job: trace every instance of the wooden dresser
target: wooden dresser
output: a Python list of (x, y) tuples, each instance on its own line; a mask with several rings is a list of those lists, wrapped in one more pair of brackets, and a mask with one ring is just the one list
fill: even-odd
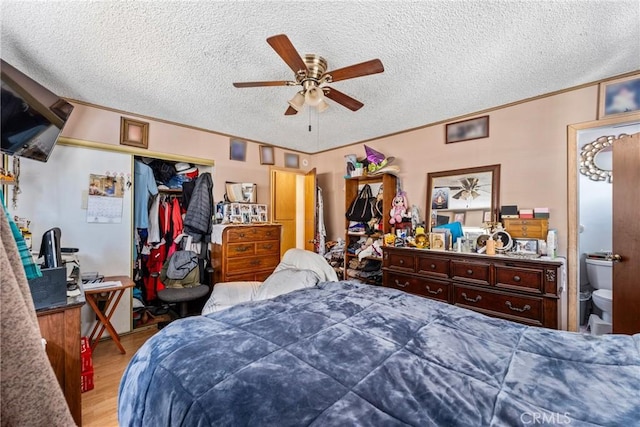
[(406, 248), (383, 247), (383, 285), (452, 304), (493, 316), (530, 325), (559, 329), (559, 286), (562, 265), (561, 261), (516, 258), (502, 255), (491, 256), (475, 254), (425, 250)]
[[(281, 226), (276, 224), (267, 224), (263, 225), (215, 225), (222, 229), (214, 230), (212, 241), (212, 264), (214, 271), (214, 283), (237, 281), (263, 281), (271, 274), (280, 261)], [(219, 236), (215, 236), (215, 232), (219, 232)]]
[(547, 238), (548, 226), (548, 219), (544, 218), (525, 219), (519, 218), (508, 219), (506, 218), (501, 220), (506, 231), (514, 238), (528, 238), (545, 240)]
[(74, 420), (78, 426), (82, 426), (81, 381), (81, 357), (80, 350), (81, 328), (81, 307), (85, 304), (84, 296), (67, 298), (67, 304), (59, 307), (39, 309), (36, 313), (42, 337), (47, 341), (46, 352), (54, 372), (61, 387)]

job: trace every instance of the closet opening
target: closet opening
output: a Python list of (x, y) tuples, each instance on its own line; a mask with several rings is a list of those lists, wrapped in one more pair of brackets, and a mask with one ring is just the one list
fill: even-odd
[[(155, 324), (162, 326), (177, 318), (200, 313), (213, 288), (213, 272), (210, 259), (210, 227), (215, 209), (213, 195), (212, 166), (192, 163), (186, 161), (139, 156), (134, 156), (133, 248), (132, 277), (135, 283), (132, 306), (133, 324), (134, 329)], [(193, 266), (183, 278), (181, 274), (173, 275), (169, 269), (170, 259), (189, 254), (195, 260)], [(205, 233), (206, 224), (194, 226), (193, 217), (209, 219), (209, 233)], [(176, 252), (188, 252), (183, 255)]]

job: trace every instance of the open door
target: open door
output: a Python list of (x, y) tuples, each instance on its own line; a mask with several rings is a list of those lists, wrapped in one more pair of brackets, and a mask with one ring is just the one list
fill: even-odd
[(308, 173), (296, 172), (271, 168), (271, 190), (272, 222), (282, 225), (281, 256), (290, 248), (301, 248), (313, 250), (315, 236), (316, 214), (316, 173), (315, 168)]
[(619, 138), (613, 143), (613, 169), (614, 173), (613, 190), (613, 252), (614, 256), (613, 279), (613, 333), (628, 334), (640, 333), (640, 222), (638, 218), (638, 211), (640, 207), (640, 191), (637, 186), (640, 181), (640, 132), (631, 136)]
[(315, 247), (317, 239), (317, 181), (316, 170), (315, 168), (305, 174), (304, 185), (304, 249), (315, 252)]

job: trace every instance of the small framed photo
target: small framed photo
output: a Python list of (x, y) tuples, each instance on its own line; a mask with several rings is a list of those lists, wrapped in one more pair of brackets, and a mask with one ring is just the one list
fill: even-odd
[(286, 153), (284, 154), (285, 158), (285, 167), (298, 169), (299, 167), (299, 155), (297, 154), (290, 153)]
[(457, 212), (455, 213), (454, 214), (454, 222), (459, 222), (463, 225), (464, 225), (465, 219), (465, 213), (463, 212)]
[(442, 232), (430, 232), (429, 235), (429, 248), (432, 250), (442, 250), (442, 251), (446, 250), (446, 233)]
[(599, 95), (598, 118), (599, 119), (629, 115), (640, 111), (640, 74), (603, 82), (599, 84)]
[(483, 214), (483, 222), (487, 223), (492, 221), (491, 212), (492, 211), (484, 211)]
[(274, 165), (275, 163), (274, 152), (274, 148), (271, 146), (266, 146), (262, 145), (259, 147), (260, 153), (260, 164), (263, 165)]
[(514, 238), (514, 252), (518, 254), (527, 255), (538, 255), (538, 243), (539, 243), (537, 239), (532, 239)]
[(472, 119), (451, 123), (446, 125), (445, 140), (447, 144), (452, 143), (475, 139), (485, 138), (489, 136), (489, 115)]
[(147, 149), (148, 145), (149, 123), (121, 117), (120, 144), (134, 147)]
[(246, 149), (247, 145), (246, 141), (230, 138), (230, 160), (243, 161), (243, 163), (246, 159)]

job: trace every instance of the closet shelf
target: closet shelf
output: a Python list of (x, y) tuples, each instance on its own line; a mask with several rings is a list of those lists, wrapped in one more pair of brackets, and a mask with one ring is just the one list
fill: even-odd
[(168, 188), (170, 189), (158, 189), (159, 193), (170, 194), (180, 194), (184, 191), (181, 189), (172, 189)]

